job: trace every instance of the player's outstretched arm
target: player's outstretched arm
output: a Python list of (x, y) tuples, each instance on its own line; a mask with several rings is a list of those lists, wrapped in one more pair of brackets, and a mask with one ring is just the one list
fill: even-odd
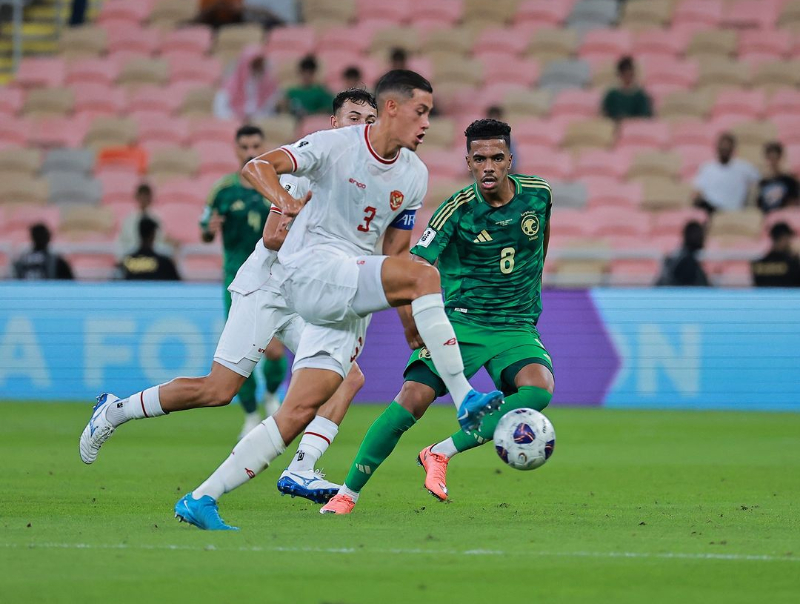
[(276, 149), (255, 158), (247, 163), (240, 173), (262, 196), (271, 201), (281, 210), (284, 215), (291, 218), (297, 215), (302, 208), (311, 198), (311, 190), (303, 198), (297, 199), (291, 196), (283, 187), (280, 182), (279, 175), (291, 173), (294, 169), (294, 165), (287, 152), (281, 149)]

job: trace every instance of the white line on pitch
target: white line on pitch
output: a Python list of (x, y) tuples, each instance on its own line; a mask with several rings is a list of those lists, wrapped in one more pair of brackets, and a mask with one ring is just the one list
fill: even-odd
[[(331, 548), (266, 546), (219, 547), (212, 545), (203, 546), (164, 544), (149, 545), (66, 543), (51, 543), (45, 542), (24, 544), (0, 543), (0, 547), (18, 549), (75, 549), (162, 550), (253, 552), (319, 553), (338, 554), (364, 553), (377, 554), (416, 555), (420, 554), (443, 555), (498, 556), (505, 555), (506, 551), (481, 549), (459, 550), (405, 549)], [(714, 560), (735, 561), (800, 562), (800, 558), (791, 556), (780, 556), (764, 554), (681, 553), (677, 552), (596, 552), (584, 551), (562, 552), (532, 551), (515, 551), (514, 554), (542, 557), (568, 557), (650, 559)]]

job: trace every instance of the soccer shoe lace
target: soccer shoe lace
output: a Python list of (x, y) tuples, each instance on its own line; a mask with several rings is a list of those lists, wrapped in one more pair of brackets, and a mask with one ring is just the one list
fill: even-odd
[(446, 475), (449, 458), (441, 454), (432, 452), (432, 445), (422, 450), (417, 458), (418, 464), (422, 466), (426, 473), (426, 477), (424, 483), (425, 488), (434, 496), (441, 501), (446, 501), (448, 497), (448, 491), (446, 485)]
[(352, 512), (356, 502), (349, 496), (344, 494), (337, 494), (325, 505), (320, 510), (320, 514), (348, 514)]
[(478, 429), (482, 418), (487, 414), (498, 409), (503, 401), (503, 396), (502, 392), (496, 390), (485, 394), (472, 390), (466, 395), (458, 410), (457, 419), (463, 431), (472, 431)]

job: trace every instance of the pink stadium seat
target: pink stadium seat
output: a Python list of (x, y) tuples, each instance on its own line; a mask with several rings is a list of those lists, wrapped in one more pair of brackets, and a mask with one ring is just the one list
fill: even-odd
[(174, 89), (154, 86), (143, 86), (130, 93), (127, 98), (129, 111), (142, 111), (163, 113), (167, 114), (172, 113), (177, 110), (182, 101), (182, 95), (176, 94)]
[(194, 149), (198, 152), (200, 159), (200, 173), (218, 173), (220, 176), (227, 173), (238, 171), (241, 167), (235, 155), (232, 144), (229, 142), (224, 143), (214, 142), (199, 142), (194, 145)]
[(560, 146), (564, 138), (565, 131), (565, 127), (563, 123), (545, 118), (543, 119), (530, 118), (514, 123), (512, 133), (515, 144), (524, 146), (547, 147), (556, 148)]
[(716, 281), (720, 286), (729, 287), (750, 287), (752, 284), (752, 277), (751, 266), (748, 261), (740, 260), (726, 260), (715, 264), (711, 271), (718, 275)]
[(567, 116), (578, 118), (587, 118), (596, 117), (599, 112), (603, 92), (598, 89), (591, 89), (587, 90), (579, 89), (567, 89), (560, 92), (555, 98), (551, 107), (551, 116), (556, 118)]
[(324, 30), (320, 33), (316, 48), (318, 53), (322, 54), (322, 59), (325, 60), (326, 54), (330, 51), (340, 52), (347, 51), (357, 54), (365, 53), (371, 43), (374, 33), (368, 28), (361, 27), (356, 29), (349, 27), (339, 27)]
[(2, 116), (4, 120), (8, 119), (19, 113), (23, 106), (24, 102), (24, 92), (20, 89), (8, 87), (0, 88), (0, 116)]
[(141, 118), (137, 120), (139, 143), (146, 148), (151, 148), (151, 145), (160, 146), (183, 146), (189, 136), (189, 126), (187, 120), (168, 115), (152, 114), (141, 114)]
[(726, 6), (722, 18), (722, 25), (726, 27), (743, 28), (755, 28), (766, 29), (775, 27), (783, 0), (739, 0)]
[(652, 56), (656, 55), (672, 57), (676, 57), (683, 53), (686, 47), (688, 41), (688, 37), (682, 30), (650, 29), (635, 33), (633, 42), (632, 53), (637, 59), (641, 60), (645, 56)]
[(579, 238), (585, 238), (591, 236), (592, 226), (592, 218), (585, 210), (565, 209), (558, 209), (556, 204), (556, 208), (553, 212), (553, 224), (551, 238), (551, 244), (554, 239), (560, 239), (562, 243), (570, 239)]
[(661, 263), (659, 260), (652, 258), (617, 258), (610, 261), (609, 269), (609, 285), (616, 286), (645, 286), (653, 284), (656, 280), (660, 271)]
[(796, 230), (800, 230), (800, 208), (792, 208), (788, 209), (784, 209), (771, 212), (765, 217), (765, 223), (764, 227), (765, 233), (775, 224), (778, 222), (785, 222), (791, 225)]
[(124, 56), (126, 59), (133, 55), (151, 55), (155, 53), (159, 46), (160, 38), (159, 30), (144, 28), (130, 27), (109, 32), (108, 39), (108, 50), (109, 54), (118, 60)]
[(643, 72), (643, 79), (646, 85), (654, 83), (671, 83), (686, 87), (694, 86), (697, 81), (699, 73), (697, 63), (691, 60), (680, 60), (667, 57), (660, 57), (652, 56), (642, 62)]
[(650, 219), (650, 213), (639, 211), (632, 211), (628, 208), (612, 207), (604, 207), (586, 212), (590, 218), (590, 234), (597, 237), (628, 236), (636, 236), (645, 238), (649, 235), (651, 228)]
[(199, 229), (197, 221), (201, 212), (197, 204), (192, 203), (170, 202), (159, 203), (158, 212), (162, 222), (162, 226), (167, 234), (181, 243), (197, 243), (199, 238)]
[(14, 84), (19, 87), (25, 88), (44, 87), (57, 87), (63, 84), (65, 76), (65, 63), (61, 58), (45, 57), (25, 57), (21, 61), (16, 75), (14, 79)]
[(156, 201), (159, 207), (163, 203), (173, 203), (190, 204), (196, 208), (201, 207), (206, 203), (210, 189), (201, 182), (195, 179), (182, 178), (169, 180), (161, 184), (155, 189)]
[(569, 153), (556, 151), (549, 147), (518, 145), (517, 150), (518, 157), (517, 166), (518, 172), (525, 174), (536, 175), (551, 181), (567, 181), (572, 179), (574, 173), (572, 157)]
[(173, 52), (188, 52), (194, 54), (206, 54), (210, 51), (212, 42), (212, 31), (208, 26), (202, 25), (192, 25), (173, 29), (165, 32), (160, 42), (160, 50), (161, 54)]
[(747, 119), (757, 119), (761, 117), (765, 111), (766, 101), (764, 90), (724, 90), (719, 93), (712, 108), (712, 118), (716, 119), (721, 116), (732, 115), (743, 117)]
[(785, 146), (785, 154), (790, 171), (794, 173), (800, 173), (800, 144), (791, 144)]
[(505, 29), (492, 28), (483, 30), (478, 37), (473, 46), (473, 54), (476, 55), (493, 52), (502, 53), (513, 55), (522, 55), (528, 45), (530, 36), (526, 36), (521, 30), (519, 35), (509, 35), (509, 31)]
[(128, 22), (131, 25), (136, 25), (146, 20), (152, 10), (153, 0), (115, 0), (102, 3), (98, 18), (99, 23), (110, 21)]
[(569, 15), (576, 1), (577, 0), (525, 0), (518, 7), (514, 20), (514, 24), (537, 27), (555, 27), (563, 24)]
[(316, 40), (317, 36), (316, 31), (313, 27), (299, 25), (271, 29), (265, 49), (268, 57), (275, 51), (291, 52), (299, 57), (314, 52), (316, 45)]
[(716, 136), (716, 130), (712, 125), (705, 121), (697, 120), (685, 120), (673, 124), (671, 135), (671, 145), (685, 145), (689, 144), (700, 145), (713, 146)]
[(436, 2), (430, 2), (427, 0), (412, 0), (411, 11), (409, 17), (412, 24), (418, 29), (426, 29), (431, 26), (440, 27), (445, 27), (452, 26), (461, 21), (464, 13), (463, 0), (436, 0)]
[(102, 204), (107, 209), (113, 214), (115, 221), (116, 229), (120, 229), (127, 216), (138, 210), (138, 205), (134, 199), (134, 195), (135, 187), (128, 192), (128, 197), (124, 200), (121, 199), (112, 203), (107, 203), (104, 197)]
[(680, 176), (683, 181), (691, 181), (702, 164), (714, 158), (714, 149), (713, 142), (709, 144), (695, 145), (676, 145), (672, 147), (672, 150), (678, 153), (681, 158), (681, 163)]
[(73, 148), (81, 146), (88, 129), (88, 120), (80, 116), (75, 116), (68, 118), (48, 118), (31, 121), (30, 142), (41, 147), (54, 148), (68, 147)]
[(95, 176), (101, 183), (103, 192), (102, 201), (103, 205), (128, 204), (133, 202), (135, 190), (138, 185), (141, 181), (140, 175), (134, 170), (117, 167), (105, 167), (96, 171)]
[(223, 120), (212, 118), (201, 118), (190, 121), (188, 132), (188, 142), (192, 145), (196, 143), (204, 142), (225, 143), (232, 146), (233, 145), (235, 133), (240, 124), (236, 121)]
[(97, 83), (87, 83), (83, 84), (74, 84), (73, 89), (75, 100), (74, 109), (75, 113), (90, 117), (114, 115), (120, 114), (125, 109), (125, 96), (123, 90), (108, 85)]
[(483, 53), (475, 57), (484, 65), (484, 85), (507, 84), (530, 87), (539, 79), (539, 67), (538, 62), (532, 59), (524, 59), (513, 55), (493, 53)]
[(69, 63), (66, 68), (65, 84), (70, 85), (101, 84), (108, 86), (113, 85), (119, 74), (119, 68), (115, 62), (104, 59), (90, 58), (76, 60)]
[(326, 130), (330, 128), (330, 117), (326, 115), (314, 115), (303, 118), (297, 129), (297, 139), (302, 138), (308, 134), (322, 130)]
[(627, 152), (621, 151), (587, 150), (580, 154), (575, 164), (575, 171), (578, 176), (582, 178), (587, 177), (606, 177), (621, 180), (629, 170), (631, 163), (631, 157)]
[(579, 49), (579, 57), (593, 63), (615, 61), (624, 55), (630, 54), (633, 46), (633, 36), (629, 30), (621, 29), (594, 29), (586, 32)]
[(402, 25), (408, 21), (413, 10), (413, 2), (409, 0), (394, 0), (391, 2), (374, 2), (374, 0), (358, 0), (357, 5), (356, 12), (359, 22), (387, 20), (394, 22), (395, 25)]
[(428, 168), (430, 177), (455, 180), (463, 177), (466, 173), (466, 166), (464, 162), (464, 152), (462, 147), (452, 150), (432, 149), (424, 150), (421, 146), (420, 157)]
[(679, 238), (686, 223), (693, 220), (703, 223), (707, 222), (707, 215), (704, 211), (692, 208), (693, 209), (673, 210), (667, 210), (654, 213), (651, 231), (654, 237), (664, 236), (675, 237)]
[(184, 280), (200, 281), (218, 281), (222, 272), (222, 257), (220, 253), (217, 249), (209, 249), (208, 253), (200, 255), (194, 253), (190, 255), (185, 255), (180, 261), (178, 269), (179, 273)]
[(654, 120), (624, 120), (620, 126), (617, 144), (618, 148), (628, 148), (634, 151), (638, 150), (655, 149), (662, 149), (666, 148), (670, 139), (670, 129), (667, 123)]
[(780, 140), (787, 145), (795, 145), (800, 144), (800, 117), (794, 116), (774, 116), (771, 121), (776, 125)]
[(792, 89), (780, 89), (771, 96), (767, 104), (765, 111), (767, 117), (790, 116), (800, 116), (800, 91)]
[(681, 231), (673, 233), (655, 236), (651, 236), (648, 241), (651, 247), (665, 255), (670, 254), (677, 250), (682, 245), (682, 230), (683, 226), (681, 224)]
[(640, 183), (636, 182), (623, 183), (612, 177), (581, 177), (580, 181), (586, 185), (588, 193), (587, 209), (592, 210), (602, 208), (621, 208), (632, 210), (640, 206), (642, 198), (642, 187)]
[(191, 53), (175, 51), (162, 56), (170, 66), (170, 80), (171, 84), (182, 83), (197, 85), (217, 85), (222, 75), (223, 69), (220, 60), (216, 57), (197, 55)]
[(57, 206), (37, 205), (9, 204), (6, 208), (3, 221), (5, 229), (28, 229), (30, 225), (39, 222), (46, 224), (52, 231), (56, 231), (60, 224), (60, 210)]
[[(89, 281), (98, 280), (104, 281), (110, 279), (114, 273), (116, 262), (116, 258), (114, 254), (110, 252), (92, 251), (83, 253), (75, 252), (67, 252), (65, 256), (71, 266), (76, 279)], [(112, 237), (102, 237), (102, 233), (81, 233), (81, 243), (86, 242), (88, 237), (98, 242), (103, 241), (110, 241)]]
[(783, 30), (772, 30), (768, 31), (760, 30), (747, 30), (739, 34), (738, 53), (740, 60), (747, 60), (748, 57), (762, 57), (766, 60), (777, 60), (789, 56), (793, 40), (790, 32)]
[(717, 27), (722, 20), (725, 2), (722, 0), (683, 0), (675, 9), (673, 13), (673, 26), (701, 23), (713, 27)]

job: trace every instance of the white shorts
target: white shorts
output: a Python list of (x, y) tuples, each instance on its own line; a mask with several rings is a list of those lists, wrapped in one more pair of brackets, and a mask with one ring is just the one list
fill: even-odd
[(371, 316), (358, 318), (335, 325), (320, 325), (306, 324), (301, 335), (292, 369), (294, 371), (304, 368), (325, 369), (337, 372), (343, 379), (348, 374), (352, 365), (361, 353), (364, 347), (366, 332)]
[(232, 306), (214, 356), (214, 361), (245, 377), (249, 377), (262, 357), (267, 346), (275, 335), (293, 352), (297, 352), (305, 322), (289, 307), (281, 294), (269, 289), (260, 289), (246, 295), (232, 291)]

